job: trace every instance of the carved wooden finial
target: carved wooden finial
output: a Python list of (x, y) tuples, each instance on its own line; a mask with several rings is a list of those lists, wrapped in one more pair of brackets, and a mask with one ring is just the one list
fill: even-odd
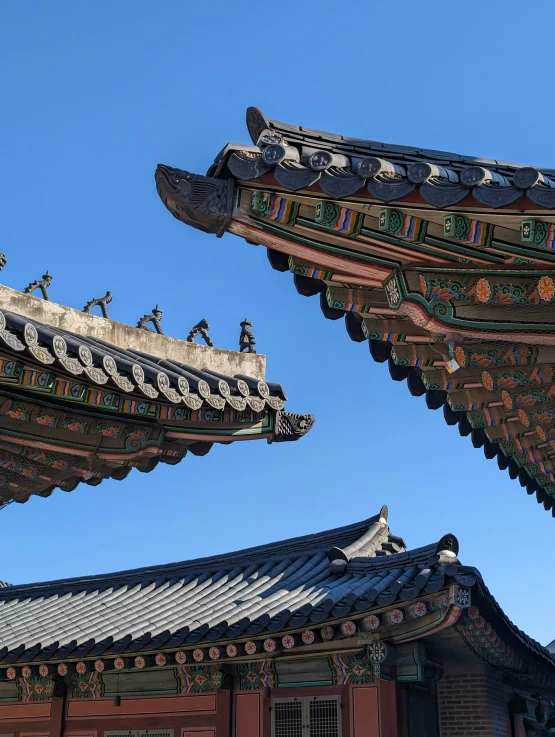
[(240, 352), (257, 353), (254, 347), (256, 343), (254, 336), (251, 329), (253, 324), (246, 318), (240, 324), (241, 328), (241, 332), (239, 340)]
[(24, 290), (24, 294), (32, 294), (36, 289), (40, 289), (44, 300), (49, 301), (49, 297), (47, 289), (50, 285), (53, 277), (52, 277), (47, 270), (46, 274), (43, 275), (42, 280), (36, 280), (28, 285)]
[(108, 313), (106, 305), (112, 301), (113, 297), (112, 293), (108, 290), (104, 297), (94, 299), (88, 302), (83, 309), (83, 313), (90, 313), (91, 309), (96, 306), (100, 306), (103, 318), (109, 319)]
[(200, 335), (203, 339), (208, 347), (213, 347), (213, 343), (208, 333), (210, 329), (210, 325), (208, 323), (206, 319), (202, 319), (191, 329), (188, 336), (186, 340), (188, 342), (194, 342), (195, 338)]
[(137, 327), (147, 330), (149, 329), (145, 326), (149, 323), (153, 323), (156, 333), (163, 335), (163, 331), (161, 325), (162, 312), (157, 304), (150, 315), (145, 315), (137, 322)]

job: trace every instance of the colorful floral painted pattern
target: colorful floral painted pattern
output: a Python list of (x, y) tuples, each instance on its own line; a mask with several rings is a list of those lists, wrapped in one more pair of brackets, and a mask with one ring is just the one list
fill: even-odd
[(404, 617), (403, 612), (399, 609), (394, 609), (384, 613), (382, 618), (384, 625), (396, 625), (402, 622)]
[(134, 661), (135, 667), (139, 669), (143, 669), (145, 667), (146, 663), (145, 659), (141, 656), (137, 656)]
[(482, 383), (485, 388), (489, 391), (493, 391), (494, 386), (494, 382), (492, 377), (491, 376), (488, 372), (483, 372), (482, 375)]
[(275, 675), (274, 664), (272, 660), (262, 660), (249, 663), (239, 664), (238, 668), (240, 679), (240, 686), (242, 690), (257, 690), (265, 688), (273, 688), (275, 685)]
[(455, 625), (455, 627), (470, 648), (480, 657), (494, 667), (507, 668), (518, 670), (522, 669), (522, 658), (497, 635), (475, 606), (470, 606)]
[(197, 662), (201, 662), (204, 658), (204, 652), (200, 649), (198, 648), (193, 651), (193, 659)]
[(264, 639), (263, 647), (266, 652), (274, 652), (276, 649), (276, 643), (274, 639), (270, 638), (269, 638), (265, 640)]
[(357, 630), (355, 622), (349, 621), (345, 621), (340, 625), (340, 629), (341, 633), (345, 636), (351, 636), (355, 634)]
[(26, 420), (27, 417), (25, 412), (21, 409), (13, 409), (15, 410), (8, 411), (7, 414), (10, 418), (17, 420), (22, 421)]
[(249, 655), (255, 654), (257, 649), (256, 643), (252, 641), (248, 641), (245, 645), (244, 647), (245, 649), (245, 653)]
[(96, 660), (94, 664), (94, 668), (96, 672), (102, 673), (105, 669), (105, 665), (103, 661), (101, 660)]
[(513, 400), (510, 394), (505, 390), (504, 389), (501, 393), (501, 398), (506, 408), (511, 409), (513, 408)]
[(484, 277), (478, 280), (476, 287), (476, 294), (480, 302), (488, 302), (491, 296), (491, 287), (489, 283)]
[(333, 639), (335, 634), (333, 627), (330, 625), (326, 625), (328, 626), (323, 627), (320, 632), (323, 641), (329, 641)]
[(114, 668), (117, 670), (123, 670), (125, 667), (125, 663), (123, 659), (121, 658), (116, 658), (114, 661)]
[(312, 630), (307, 630), (302, 633), (302, 641), (305, 645), (309, 645), (315, 642), (315, 634)]
[(406, 615), (407, 619), (415, 619), (419, 618), (423, 616), (427, 613), (427, 609), (424, 602), (416, 602), (416, 603), (408, 607), (406, 611)]
[(237, 654), (237, 647), (232, 644), (228, 644), (226, 648), (226, 652), (229, 658), (230, 657), (235, 657)]
[(377, 640), (370, 643), (368, 647), (368, 654), (371, 661), (375, 663), (381, 663), (385, 661), (388, 656), (388, 649), (386, 644), (382, 641)]
[(555, 285), (552, 278), (547, 276), (542, 276), (539, 280), (537, 288), (539, 296), (542, 301), (548, 302), (552, 301), (555, 295)]
[(57, 668), (58, 674), (63, 677), (67, 675), (68, 671), (67, 665), (63, 663), (60, 663)]
[(357, 685), (371, 683), (374, 681), (372, 670), (365, 653), (364, 652), (354, 655), (334, 655), (329, 657), (328, 661), (330, 665), (333, 675), (334, 685), (356, 684)]
[(167, 660), (165, 655), (161, 653), (158, 653), (155, 657), (155, 662), (157, 666), (161, 667), (166, 665)]
[(179, 666), (176, 670), (176, 676), (178, 684), (178, 692), (182, 694), (195, 693), (203, 693), (216, 690), (221, 687), (223, 678), (222, 673), (218, 670), (213, 670), (214, 666), (201, 665), (199, 666)]
[(90, 699), (101, 698), (104, 694), (104, 686), (101, 674), (95, 671), (85, 673), (74, 673), (71, 678), (72, 686), (72, 694), (73, 698)]
[(494, 283), (489, 279), (482, 277), (477, 279), (463, 280), (426, 278), (419, 274), (420, 288), (425, 298), (431, 301), (443, 300), (451, 302), (473, 302), (490, 303), (498, 305), (535, 305), (552, 302), (555, 297), (555, 282), (551, 276), (545, 275), (536, 280), (534, 279), (522, 282), (502, 282)]
[(362, 630), (370, 632), (376, 630), (380, 625), (380, 621), (377, 615), (368, 615), (362, 619), (361, 624)]
[(186, 655), (183, 651), (179, 651), (175, 653), (175, 660), (178, 664), (182, 664), (186, 663), (187, 659)]
[(35, 423), (45, 426), (54, 427), (55, 425), (55, 419), (53, 415), (49, 414), (41, 414), (36, 418)]
[(54, 691), (55, 681), (47, 677), (37, 676), (32, 676), (30, 669), (26, 669), (30, 672), (17, 680), (17, 684), (19, 692), (19, 700), (22, 702), (30, 702), (47, 700), (51, 699)]
[(285, 649), (289, 649), (293, 648), (295, 644), (295, 640), (293, 636), (289, 635), (287, 635), (282, 638), (282, 645)]
[(209, 650), (209, 658), (213, 660), (216, 660), (220, 658), (222, 654), (220, 648), (216, 647), (211, 647)]
[(518, 415), (521, 422), (527, 427), (529, 426), (530, 422), (530, 421), (523, 409), (519, 409), (518, 411)]

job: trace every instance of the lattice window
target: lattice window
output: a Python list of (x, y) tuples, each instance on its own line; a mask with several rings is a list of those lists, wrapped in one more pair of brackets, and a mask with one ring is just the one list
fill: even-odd
[(309, 701), (309, 713), (310, 737), (340, 737), (339, 728), (339, 710), (340, 706), (337, 699), (325, 699)]
[(291, 699), (273, 699), (272, 704), (272, 737), (341, 737), (341, 722), (340, 697), (304, 697)]
[(300, 699), (295, 701), (276, 701), (273, 705), (273, 720), (274, 724), (273, 737), (303, 737), (303, 704)]

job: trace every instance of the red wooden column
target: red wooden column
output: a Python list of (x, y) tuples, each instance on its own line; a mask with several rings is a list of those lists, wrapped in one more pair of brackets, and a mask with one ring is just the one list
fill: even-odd
[(232, 737), (270, 737), (270, 721), (265, 715), (264, 709), (265, 695), (265, 690), (250, 690), (248, 691), (236, 691), (233, 695), (233, 706)]
[(62, 737), (64, 724), (65, 701), (65, 697), (53, 697), (52, 702), (50, 720), (49, 737)]
[(350, 686), (351, 737), (382, 737), (380, 730), (380, 722), (379, 687), (376, 685), (354, 685)]
[(378, 686), (379, 690), (380, 737), (398, 737), (399, 733), (398, 714), (398, 704), (397, 700), (399, 691), (396, 679), (388, 681), (380, 681)]

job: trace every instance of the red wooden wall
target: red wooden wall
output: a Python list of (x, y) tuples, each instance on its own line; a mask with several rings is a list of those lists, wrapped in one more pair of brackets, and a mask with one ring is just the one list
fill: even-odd
[(121, 730), (174, 729), (174, 737), (271, 737), (271, 698), (340, 695), (342, 707), (342, 737), (398, 737), (395, 682), (380, 682), (379, 684), (231, 692), (226, 690), (203, 694), (132, 697), (121, 697), (121, 704), (116, 707), (113, 698), (53, 700), (41, 702), (0, 704), (0, 734), (13, 734), (18, 737), (102, 737), (104, 731)]

